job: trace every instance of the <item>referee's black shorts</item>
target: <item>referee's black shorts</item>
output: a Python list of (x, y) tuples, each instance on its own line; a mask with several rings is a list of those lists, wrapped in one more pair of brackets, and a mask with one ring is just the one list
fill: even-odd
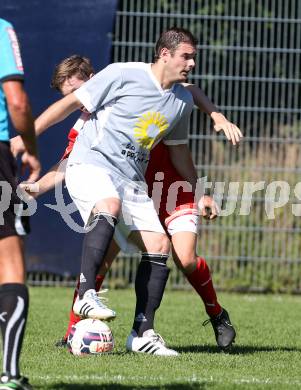
[(9, 143), (0, 141), (0, 239), (2, 239), (11, 236), (22, 236), (29, 233), (29, 217), (20, 216), (20, 206), (22, 203), (16, 192), (17, 184), (17, 175), (16, 177), (17, 167), (16, 161), (11, 152)]

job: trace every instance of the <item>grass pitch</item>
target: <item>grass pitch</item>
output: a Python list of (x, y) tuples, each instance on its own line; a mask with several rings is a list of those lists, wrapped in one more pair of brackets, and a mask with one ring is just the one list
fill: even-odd
[(48, 390), (53, 389), (84, 390), (101, 389), (107, 390), (120, 389), (126, 390), (135, 389), (172, 389), (278, 389), (301, 388), (301, 297), (284, 295), (249, 295), (219, 294), (219, 300), (227, 309), (238, 332), (236, 343), (231, 353), (220, 353), (217, 349), (211, 325), (203, 327), (201, 322), (207, 318), (198, 296), (192, 291), (181, 292), (167, 291), (156, 319), (156, 330), (162, 335), (169, 346), (181, 352), (180, 357), (168, 358), (125, 353), (125, 340), (131, 328), (134, 309), (134, 290), (121, 290), (109, 291), (110, 306), (117, 310), (118, 318), (109, 324), (114, 334), (116, 346), (114, 352), (109, 355), (85, 357), (74, 357), (65, 350), (54, 346), (55, 342), (64, 334), (73, 290), (65, 288), (34, 288), (30, 289), (31, 299), (30, 314), (24, 344), (21, 367), (36, 389)]

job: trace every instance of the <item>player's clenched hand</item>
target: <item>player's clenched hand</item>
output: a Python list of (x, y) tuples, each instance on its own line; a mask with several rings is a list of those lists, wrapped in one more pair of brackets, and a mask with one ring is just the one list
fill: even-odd
[(39, 159), (34, 155), (27, 152), (24, 152), (21, 158), (22, 164), (22, 173), (24, 173), (26, 168), (30, 169), (29, 170), (29, 173), (28, 182), (35, 182), (39, 177), (41, 169), (41, 167)]
[(227, 120), (225, 116), (223, 114), (219, 113), (215, 113), (211, 115), (211, 116), (214, 122), (214, 128), (216, 132), (218, 132), (222, 130), (229, 141), (231, 141), (233, 145), (234, 145), (238, 144), (243, 136), (243, 135), (239, 128), (234, 124)]
[(206, 219), (209, 220), (215, 219), (218, 215), (219, 210), (218, 206), (214, 200), (211, 196), (203, 195), (205, 196), (202, 196), (198, 204), (200, 212), (200, 215)]
[(18, 185), (18, 187), (23, 195), (23, 199), (26, 200), (31, 200), (39, 195), (39, 185), (40, 184), (36, 183), (23, 182)]
[(14, 137), (10, 139), (10, 148), (12, 153), (15, 158), (20, 154), (25, 152), (25, 146), (21, 137), (21, 136), (17, 135), (19, 136)]

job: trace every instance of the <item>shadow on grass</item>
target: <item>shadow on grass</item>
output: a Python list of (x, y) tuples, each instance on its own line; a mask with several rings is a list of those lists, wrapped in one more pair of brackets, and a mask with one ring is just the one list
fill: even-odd
[(52, 384), (48, 386), (43, 385), (43, 387), (35, 387), (35, 389), (52, 390), (101, 390), (141, 390), (139, 389), (151, 390), (200, 390), (208, 388), (208, 383), (197, 383), (191, 384), (183, 383), (160, 385), (156, 386), (144, 385), (146, 386), (140, 385), (134, 388), (133, 385), (111, 384), (101, 383), (99, 385), (87, 384), (81, 383), (83, 384), (71, 384), (59, 383), (57, 384)]
[[(240, 345), (234, 345), (231, 349), (224, 352), (231, 354), (253, 354), (259, 352), (301, 352), (301, 349), (296, 347), (274, 346), (262, 346)], [(174, 346), (172, 347), (180, 353), (223, 353), (217, 346), (209, 346), (191, 345), (189, 346)]]

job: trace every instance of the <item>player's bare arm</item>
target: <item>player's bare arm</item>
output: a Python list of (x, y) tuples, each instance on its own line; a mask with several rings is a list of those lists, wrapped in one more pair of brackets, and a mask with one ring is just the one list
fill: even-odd
[(19, 188), (26, 193), (29, 198), (37, 198), (43, 194), (51, 190), (58, 185), (63, 182), (65, 178), (65, 174), (67, 159), (59, 162), (49, 169), (49, 171), (44, 175), (35, 183), (24, 182), (19, 184)]
[(176, 145), (168, 145), (169, 155), (170, 153), (171, 162), (178, 172), (185, 180), (191, 184), (193, 192), (195, 191), (198, 177), (195, 169), (189, 149), (187, 144), (180, 144)]
[(216, 132), (223, 130), (228, 140), (234, 145), (238, 144), (243, 136), (241, 130), (234, 124), (229, 121), (218, 109), (211, 101), (201, 89), (194, 85), (185, 83), (184, 85), (192, 94), (195, 105), (202, 111), (206, 113), (210, 116), (214, 123), (214, 128)]
[[(73, 112), (82, 107), (82, 103), (77, 99), (73, 93), (71, 93), (54, 103), (50, 106), (36, 119), (35, 124), (35, 133), (37, 136), (41, 134), (49, 128), (55, 124), (60, 122), (70, 115)], [(11, 150), (15, 157), (20, 153), (24, 152), (24, 147), (21, 138), (17, 136), (11, 139)]]
[(28, 180), (33, 181), (37, 180), (39, 176), (41, 168), (38, 156), (33, 118), (29, 101), (23, 86), (22, 82), (15, 80), (8, 80), (3, 83), (3, 90), (6, 98), (8, 110), (14, 127), (19, 134), (23, 144), (24, 144), (22, 159), (22, 169), (29, 168), (29, 175)]
[[(198, 178), (195, 167), (193, 163), (190, 151), (187, 144), (181, 144), (177, 145), (168, 145), (168, 147), (172, 164), (183, 178), (185, 180), (191, 184), (193, 192), (195, 192)], [(200, 210), (202, 216), (207, 219), (213, 219), (217, 217), (218, 213), (218, 209), (216, 204), (210, 196), (205, 195), (201, 197), (198, 203)]]
[(11, 81), (7, 81), (3, 83), (3, 88), (6, 98), (9, 112), (13, 125), (16, 130), (21, 136), (26, 147), (26, 149), (30, 154), (37, 155), (37, 150), (34, 127), (33, 124), (33, 118), (29, 102), (26, 94), (20, 81), (13, 80)]
[(54, 103), (50, 106), (36, 119), (35, 124), (36, 130), (36, 134), (39, 135), (52, 126), (62, 121), (66, 118), (73, 112), (80, 108), (82, 104), (76, 97), (73, 92)]

